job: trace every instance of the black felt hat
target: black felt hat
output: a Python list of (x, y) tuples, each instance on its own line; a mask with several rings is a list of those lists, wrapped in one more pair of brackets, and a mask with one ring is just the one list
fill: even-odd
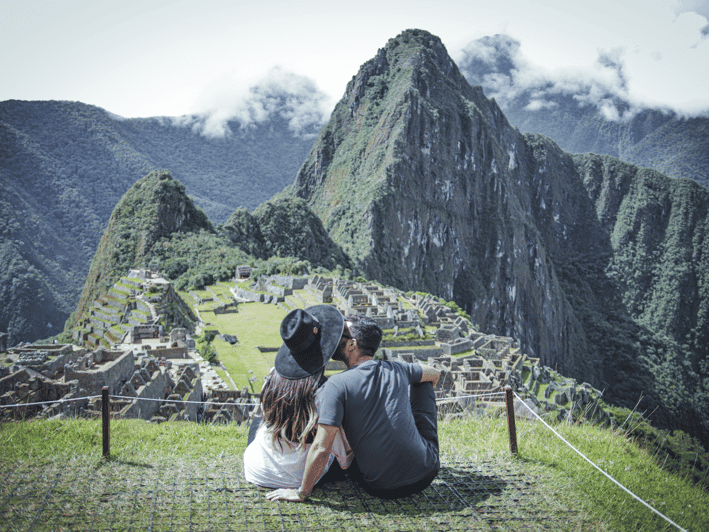
[[(277, 354), (275, 361), (275, 368), (278, 374), (287, 379), (295, 380), (305, 378), (316, 373), (324, 367), (335, 352), (338, 346), (344, 330), (344, 319), (340, 311), (330, 305), (316, 305), (305, 310), (297, 309), (289, 312), (283, 320), (280, 327), (280, 332), (284, 342)], [(313, 333), (313, 328), (317, 328), (317, 334)]]

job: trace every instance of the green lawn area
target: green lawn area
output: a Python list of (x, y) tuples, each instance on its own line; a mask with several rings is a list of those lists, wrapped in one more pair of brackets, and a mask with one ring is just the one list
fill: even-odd
[(229, 299), (234, 298), (229, 289), (234, 286), (234, 282), (220, 282), (216, 284), (211, 286), (210, 285), (210, 289), (219, 297), (223, 299)]
[[(303, 308), (317, 305), (322, 304), (314, 295), (309, 292), (305, 290), (299, 290), (294, 292), (305, 302)], [(293, 297), (294, 300), (298, 298)]]
[(287, 313), (278, 306), (255, 303), (239, 304), (237, 313), (216, 315), (212, 312), (201, 311), (203, 321), (211, 327), (218, 329), (220, 333), (232, 334), (238, 338), (238, 342), (234, 346), (217, 338), (213, 342), (219, 357), (239, 389), (249, 385), (250, 369), (258, 379), (254, 384), (254, 391), (260, 391), (263, 380), (263, 376), (267, 375), (273, 365), (276, 352), (261, 353), (256, 346), (279, 347), (282, 343), (279, 327), (282, 320)]
[(232, 389), (231, 383), (225, 371), (220, 368), (216, 366), (213, 366), (214, 371), (215, 371), (226, 385), (231, 389)]
[(416, 310), (412, 304), (404, 297), (397, 297), (395, 303), (396, 304), (399, 300), (402, 304), (403, 311), (404, 310)]
[(190, 294), (194, 294), (204, 299), (209, 299), (213, 298), (213, 294), (207, 290), (206, 289), (202, 290), (200, 290), (194, 289), (196, 290), (191, 290), (190, 293), (186, 293), (188, 298), (193, 299), (192, 295)]

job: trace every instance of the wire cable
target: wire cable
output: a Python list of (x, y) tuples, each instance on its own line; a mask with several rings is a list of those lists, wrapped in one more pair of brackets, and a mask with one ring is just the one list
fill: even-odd
[(513, 392), (514, 394), (527, 409), (561, 440), (565, 443), (585, 460), (615, 484), (649, 509), (683, 532), (687, 532), (686, 530), (666, 516), (657, 510), (641, 498), (628, 489), (588, 458), (580, 451), (556, 431), (528, 406), (524, 400), (515, 392)]

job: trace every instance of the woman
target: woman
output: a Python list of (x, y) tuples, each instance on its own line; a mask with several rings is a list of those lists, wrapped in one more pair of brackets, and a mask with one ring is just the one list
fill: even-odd
[[(344, 319), (337, 309), (329, 305), (319, 305), (305, 310), (298, 309), (290, 312), (281, 323), (281, 335), (284, 341), (276, 357), (275, 366), (267, 378), (261, 393), (261, 405), (263, 417), (256, 429), (250, 431), (249, 444), (244, 454), (244, 468), (246, 480), (260, 486), (276, 488), (298, 488), (302, 481), (307, 454), (316, 432), (318, 415), (315, 405), (315, 392), (325, 382), (324, 371), (327, 362), (337, 349), (344, 330)], [(341, 429), (336, 438), (325, 472), (336, 458), (341, 469), (348, 468), (353, 456)]]

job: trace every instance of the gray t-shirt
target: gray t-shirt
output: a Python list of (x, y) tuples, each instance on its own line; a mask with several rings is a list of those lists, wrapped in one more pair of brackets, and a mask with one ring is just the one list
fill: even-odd
[(422, 375), (421, 365), (392, 361), (377, 361), (371, 360), (330, 377), (317, 393), (316, 401), (320, 424), (343, 427), (361, 472), (365, 480), (376, 489), (387, 490), (409, 485), (420, 480), (432, 472), (437, 466), (435, 449), (422, 438), (416, 428), (409, 398), (409, 385), (420, 383)]

